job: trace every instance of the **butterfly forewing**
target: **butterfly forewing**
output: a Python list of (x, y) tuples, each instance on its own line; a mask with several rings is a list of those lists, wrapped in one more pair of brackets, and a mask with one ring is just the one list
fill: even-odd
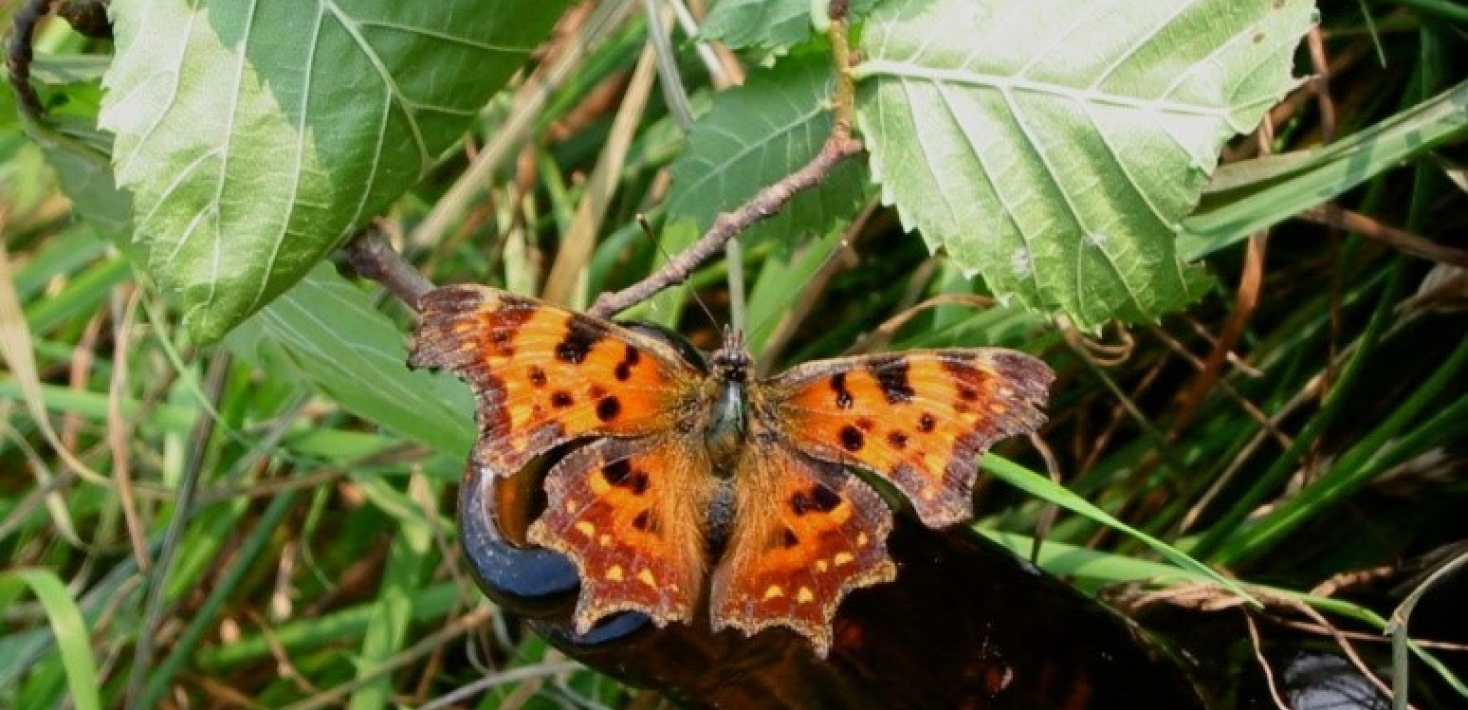
[(715, 629), (736, 628), (749, 635), (770, 626), (786, 626), (810, 639), (818, 655), (825, 658), (832, 641), (832, 619), (841, 600), (851, 590), (892, 580), (897, 572), (884, 547), (893, 520), (890, 510), (871, 488), (834, 464), (813, 459), (778, 442), (768, 442), (747, 452), (736, 475), (742, 480), (736, 489), (738, 516), (726, 552), (712, 578), (711, 611)]
[(931, 527), (943, 527), (971, 517), (978, 458), (997, 439), (1034, 431), (1045, 419), (1039, 408), (1055, 375), (1043, 362), (1022, 353), (998, 349), (950, 349), (855, 357), (813, 362), (792, 369), (764, 385), (782, 428), (797, 448), (829, 461), (855, 465), (886, 478), (911, 501), (923, 522)]
[(498, 475), (509, 475), (523, 467), (532, 457), (566, 441), (591, 435), (636, 436), (670, 429), (673, 409), (703, 374), (667, 344), (613, 324), (502, 291), (474, 285), (454, 285), (431, 291), (420, 299), (421, 318), (409, 363), (414, 366), (450, 368), (475, 390), (481, 434), (474, 450), (474, 461)]
[(648, 614), (659, 625), (692, 619), (705, 568), (703, 532), (699, 523), (710, 501), (710, 483), (700, 451), (675, 437), (657, 436), (630, 440), (604, 439), (573, 452), (553, 467), (546, 479), (547, 511), (528, 529), (531, 542), (564, 553), (579, 569), (583, 585), (574, 619), (579, 632), (586, 633), (597, 620), (615, 611), (634, 610)]

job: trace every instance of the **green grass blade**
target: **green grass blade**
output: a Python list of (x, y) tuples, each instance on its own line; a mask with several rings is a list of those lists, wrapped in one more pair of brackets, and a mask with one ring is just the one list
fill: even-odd
[(984, 468), (1002, 480), (1030, 494), (1131, 536), (1138, 540), (1181, 569), (1200, 576), (1227, 589), (1256, 606), (1260, 603), (1238, 584), (1166, 543), (1115, 518), (1057, 483), (991, 453), (984, 457)]
[(218, 613), (227, 599), (239, 586), (252, 565), (272, 538), (291, 509), (295, 496), (295, 491), (289, 491), (276, 497), (261, 516), (255, 528), (241, 547), (227, 571), (212, 587), (207, 597), (165, 659), (149, 672), (149, 679), (133, 708), (154, 708), (174, 677), (194, 656), (195, 650), (206, 632), (215, 626)]
[[(1220, 549), (1219, 559), (1237, 560), (1254, 550), (1272, 549), (1281, 539), (1329, 506), (1333, 505), (1365, 484), (1378, 469), (1367, 464), (1426, 407), (1443, 394), (1468, 362), (1468, 338), (1464, 338), (1450, 356), (1428, 381), (1414, 390), (1412, 396), (1316, 481), (1294, 496), (1284, 501), (1255, 523), (1233, 533), (1225, 546)], [(1461, 409), (1464, 401), (1460, 399), (1452, 408)]]
[(425, 582), (424, 576), (430, 569), (426, 563), (433, 550), (432, 524), (424, 515), (420, 506), (414, 504), (413, 499), (431, 501), (436, 499), (436, 489), (424, 478), (414, 475), (409, 482), (410, 490), (417, 489), (413, 496), (403, 496), (387, 486), (379, 479), (370, 484), (360, 480), (369, 499), (387, 498), (390, 502), (378, 505), (395, 519), (399, 531), (391, 545), (377, 601), (356, 661), (358, 679), (372, 678), (352, 694), (348, 707), (352, 710), (374, 710), (387, 707), (393, 692), (392, 676), (379, 670), (403, 650), (408, 640), (407, 632), (417, 601), (418, 591)]
[(1205, 190), (1201, 207), (1183, 222), (1184, 232), (1178, 243), (1181, 254), (1188, 259), (1198, 259), (1232, 245), (1260, 229), (1276, 224), (1306, 209), (1327, 201), (1371, 178), (1400, 165), (1402, 161), (1425, 153), (1435, 146), (1468, 130), (1468, 80), (1437, 96), (1376, 125), (1354, 133), (1321, 148), (1256, 159), (1221, 167)]
[(30, 588), (44, 608), (54, 634), (73, 703), (78, 710), (101, 710), (95, 658), (91, 648), (89, 631), (76, 604), (66, 587), (53, 571), (41, 569), (18, 569), (0, 573), (0, 584), (20, 583)]

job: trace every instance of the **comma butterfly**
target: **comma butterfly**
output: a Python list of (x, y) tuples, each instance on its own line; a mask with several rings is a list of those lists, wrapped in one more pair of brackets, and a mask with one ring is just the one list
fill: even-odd
[(846, 470), (848, 465), (883, 479), (910, 500), (921, 521), (934, 529), (970, 519), (977, 458), (997, 439), (1032, 431), (1044, 420), (1039, 408), (1055, 375), (1043, 362), (1022, 353), (992, 348), (929, 350), (808, 362), (770, 379), (756, 379), (741, 336), (731, 333), (708, 364), (690, 358), (669, 342), (621, 325), (487, 287), (454, 284), (424, 295), (410, 365), (452, 369), (476, 391), (480, 433), (471, 461), (494, 476), (509, 476), (552, 448), (578, 438), (591, 440), (563, 457), (546, 475), (547, 509), (528, 531), (531, 542), (564, 553), (580, 571), (582, 587), (574, 619), (581, 634), (610, 613), (626, 610), (642, 611), (658, 624), (693, 621), (708, 577), (711, 625), (751, 633), (780, 625), (806, 636), (822, 658), (830, 651), (832, 616), (848, 591), (893, 580), (898, 571), (884, 548), (893, 514), (873, 488)]

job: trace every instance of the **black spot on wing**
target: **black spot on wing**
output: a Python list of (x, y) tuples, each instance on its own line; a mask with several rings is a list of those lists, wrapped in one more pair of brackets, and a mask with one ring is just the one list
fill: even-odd
[(551, 403), (555, 408), (563, 409), (571, 406), (574, 402), (573, 397), (567, 392), (562, 390), (554, 392), (551, 397)]
[(597, 402), (596, 411), (597, 418), (604, 422), (608, 422), (616, 418), (621, 412), (621, 405), (619, 399), (614, 396), (607, 396)]
[(621, 485), (631, 473), (632, 469), (630, 461), (623, 459), (606, 465), (602, 469), (602, 475), (607, 482), (612, 485)]
[(841, 498), (832, 490), (823, 484), (817, 484), (810, 489), (796, 492), (790, 499), (791, 508), (796, 515), (803, 515), (809, 512), (817, 512), (824, 513), (829, 512), (840, 504)]
[(916, 393), (910, 384), (909, 377), (910, 366), (905, 357), (899, 356), (873, 358), (868, 365), (868, 369), (877, 380), (888, 404), (897, 404), (910, 401)]
[(602, 330), (591, 319), (574, 313), (567, 324), (567, 332), (562, 341), (555, 348), (555, 355), (557, 359), (572, 364), (580, 364), (592, 348), (603, 336)]
[(936, 420), (930, 413), (923, 413), (920, 417), (918, 423), (918, 430), (924, 433), (931, 433), (936, 428)]
[(853, 452), (859, 451), (864, 446), (865, 438), (861, 430), (851, 425), (847, 425), (840, 430), (839, 434), (841, 446), (848, 451)]
[(840, 409), (849, 409), (853, 404), (853, 398), (847, 386), (845, 372), (839, 372), (832, 376), (829, 381), (830, 386), (835, 394), (835, 404)]
[(639, 496), (646, 492), (650, 482), (647, 472), (639, 469), (635, 469), (628, 460), (624, 459), (607, 465), (602, 468), (602, 475), (608, 483), (614, 486), (626, 489)]
[(640, 354), (638, 350), (629, 344), (625, 350), (624, 358), (614, 367), (614, 377), (621, 382), (630, 379), (632, 370), (640, 361)]
[[(975, 364), (975, 359), (971, 356), (965, 356), (954, 354), (945, 354), (940, 360), (941, 366), (959, 382), (963, 383), (960, 388), (960, 396), (966, 399), (971, 399), (977, 396), (977, 388), (984, 388), (990, 380), (989, 374)], [(973, 393), (973, 397), (963, 395), (966, 390)]]
[(640, 531), (648, 531), (651, 526), (651, 517), (650, 510), (643, 510), (636, 515), (631, 523), (634, 528)]

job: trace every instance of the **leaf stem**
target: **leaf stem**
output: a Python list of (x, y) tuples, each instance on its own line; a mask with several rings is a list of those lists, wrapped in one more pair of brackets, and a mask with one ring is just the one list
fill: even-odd
[(834, 117), (833, 135), (840, 133), (849, 137), (853, 124), (855, 87), (852, 72), (852, 57), (849, 45), (847, 14), (847, 0), (833, 0), (830, 6), (830, 23), (826, 31), (831, 44), (832, 55), (835, 67), (835, 85), (830, 107)]

